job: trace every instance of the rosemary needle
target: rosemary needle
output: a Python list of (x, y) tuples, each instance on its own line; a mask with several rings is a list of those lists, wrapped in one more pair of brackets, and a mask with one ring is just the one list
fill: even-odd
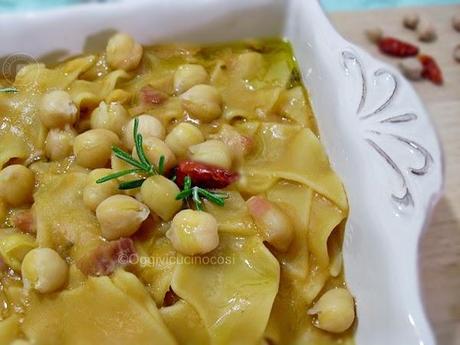
[(204, 198), (215, 204), (219, 206), (224, 206), (225, 199), (229, 197), (227, 193), (219, 192), (212, 192), (204, 188), (196, 186), (192, 186), (192, 182), (190, 177), (187, 175), (184, 179), (184, 186), (182, 191), (176, 195), (176, 200), (186, 200), (189, 198), (191, 198), (195, 204), (196, 210), (203, 210), (203, 201), (200, 199)]
[(0, 92), (5, 93), (16, 93), (19, 91), (14, 87), (2, 87), (1, 89), (0, 87)]

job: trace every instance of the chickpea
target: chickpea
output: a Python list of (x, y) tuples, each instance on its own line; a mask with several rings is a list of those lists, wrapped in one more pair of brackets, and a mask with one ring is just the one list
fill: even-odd
[[(138, 128), (138, 132), (142, 135), (144, 140), (149, 137), (155, 137), (160, 139), (164, 139), (165, 135), (165, 129), (161, 122), (153, 116), (144, 114), (137, 117), (139, 122)], [(125, 146), (131, 150), (135, 145), (133, 136), (134, 120), (133, 118), (126, 126), (124, 129), (124, 134), (123, 138)]]
[(130, 117), (126, 109), (120, 103), (116, 102), (112, 102), (108, 104), (101, 102), (97, 108), (92, 111), (90, 123), (92, 129), (100, 128), (109, 130), (115, 133), (120, 136), (123, 134), (123, 128), (130, 119)]
[(218, 226), (216, 219), (210, 214), (202, 211), (188, 210), (183, 210), (176, 214), (172, 221), (170, 229), (167, 231), (166, 235), (170, 240), (174, 248), (179, 252), (186, 255), (195, 255), (208, 253), (217, 247), (219, 243)]
[(458, 44), (454, 49), (453, 53), (453, 57), (455, 61), (460, 62), (460, 44)]
[(182, 201), (174, 199), (180, 191), (177, 185), (172, 181), (163, 176), (155, 175), (146, 179), (141, 188), (141, 194), (143, 202), (150, 208), (150, 210), (159, 216), (165, 221), (170, 220), (182, 207)]
[(83, 200), (86, 206), (93, 211), (95, 211), (97, 207), (101, 202), (109, 197), (118, 193), (118, 183), (116, 179), (110, 180), (103, 183), (97, 184), (96, 181), (101, 178), (110, 174), (114, 172), (110, 169), (95, 169), (90, 172), (87, 177), (87, 182), (85, 187), (83, 190)]
[(179, 66), (174, 75), (174, 89), (177, 94), (180, 94), (186, 91), (195, 85), (201, 84), (205, 84), (209, 82), (209, 78), (208, 74), (203, 66), (196, 64), (185, 64), (180, 66)]
[(409, 28), (407, 29), (415, 30), (419, 24), (420, 18), (418, 14), (414, 12), (412, 12), (406, 14), (403, 19), (403, 23), (404, 27)]
[[(123, 160), (119, 158), (113, 153), (111, 155), (111, 168), (113, 171), (114, 172), (131, 169), (134, 167), (130, 165), (130, 164)], [(119, 180), (124, 180), (124, 176), (122, 177), (120, 177)]]
[(73, 102), (69, 93), (61, 90), (57, 90), (46, 93), (42, 98), (39, 111), (39, 117), (44, 126), (48, 128), (63, 127), (68, 124), (72, 124), (76, 122), (78, 117), (78, 111), (77, 107)]
[(283, 252), (287, 250), (292, 240), (294, 231), (292, 223), (286, 214), (274, 204), (260, 196), (255, 196), (246, 201), (249, 212), (253, 218), (264, 240), (266, 241), (278, 251)]
[(263, 58), (261, 54), (256, 52), (247, 52), (241, 54), (238, 56), (234, 66), (234, 73), (242, 79), (251, 79), (255, 78), (262, 69), (264, 64)]
[(437, 33), (435, 28), (432, 23), (427, 20), (423, 19), (424, 20), (421, 20), (417, 28), (417, 31), (418, 39), (423, 42), (431, 42), (436, 40), (437, 38)]
[(384, 34), (383, 30), (382, 29), (378, 27), (374, 27), (365, 31), (366, 36), (370, 42), (376, 44), (383, 38)]
[(204, 142), (196, 145), (194, 145), (189, 147), (189, 157), (193, 160), (204, 163), (228, 169), (232, 166), (232, 154), (229, 148), (222, 141), (218, 140), (208, 140)]
[(126, 195), (113, 195), (101, 202), (96, 209), (96, 216), (101, 226), (102, 236), (109, 240), (113, 240), (130, 236), (136, 232), (144, 221), (148, 216), (150, 212), (147, 206), (133, 198)]
[(457, 14), (452, 17), (452, 26), (456, 31), (460, 32), (460, 13)]
[(404, 59), (399, 63), (399, 67), (401, 71), (408, 79), (413, 80), (418, 80), (422, 79), (423, 66), (422, 65), (418, 58), (415, 57), (411, 58)]
[(346, 331), (353, 323), (355, 317), (354, 302), (353, 298), (347, 289), (343, 288), (335, 288), (324, 293), (316, 303), (308, 312), (311, 315), (317, 315), (314, 325), (319, 328), (332, 333), (340, 333)]
[(119, 140), (116, 134), (106, 129), (93, 129), (80, 134), (75, 138), (73, 150), (75, 155), (77, 164), (87, 168), (100, 168), (106, 166), (110, 159), (113, 145), (119, 145)]
[(191, 116), (204, 122), (209, 122), (219, 117), (222, 112), (221, 103), (222, 105), (222, 100), (221, 96), (215, 87), (203, 84), (199, 84), (194, 86), (180, 96), (184, 108)]
[[(158, 165), (161, 156), (165, 156), (164, 166), (164, 170), (168, 171), (174, 167), (177, 163), (175, 155), (169, 147), (165, 142), (155, 137), (148, 137), (143, 140), (143, 147), (145, 154), (149, 160), (153, 164)], [(133, 157), (138, 158), (136, 148), (133, 148), (132, 155)]]
[(68, 277), (68, 266), (64, 259), (61, 258), (57, 252), (49, 248), (37, 248), (28, 252), (22, 263), (21, 269), (23, 281), (26, 288), (32, 288), (42, 293), (47, 293), (55, 291), (64, 286)]
[(6, 203), (16, 207), (31, 202), (35, 183), (35, 177), (33, 172), (23, 165), (15, 164), (7, 167), (0, 171), (0, 198), (4, 200)]
[(204, 142), (204, 137), (200, 129), (194, 125), (187, 123), (182, 122), (175, 127), (171, 131), (166, 137), (165, 142), (171, 149), (177, 157), (182, 158), (187, 155), (187, 151), (190, 146), (198, 144)]
[(143, 48), (139, 43), (135, 41), (133, 37), (127, 34), (123, 33), (118, 33), (109, 39), (106, 50), (107, 60), (111, 68), (116, 69), (122, 69), (127, 71), (135, 69), (139, 64), (142, 58), (143, 52)]
[(50, 160), (55, 161), (60, 160), (71, 155), (73, 152), (73, 145), (75, 138), (77, 135), (76, 131), (70, 128), (63, 129), (59, 129), (51, 129), (48, 133), (45, 142), (45, 151), (46, 155)]

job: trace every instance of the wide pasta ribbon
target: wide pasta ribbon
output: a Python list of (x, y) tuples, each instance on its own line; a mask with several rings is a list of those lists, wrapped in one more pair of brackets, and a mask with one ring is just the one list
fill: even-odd
[(241, 170), (242, 180), (247, 179), (265, 177), (269, 179), (284, 179), (304, 184), (333, 202), (345, 212), (348, 208), (347, 199), (342, 185), (339, 179), (332, 169), (320, 142), (314, 133), (309, 128), (300, 128), (296, 126), (269, 123), (261, 125), (256, 134), (255, 142), (258, 146), (252, 156), (247, 158), (247, 163), (242, 166)]
[(249, 345), (256, 344), (261, 339), (269, 317), (273, 301), (278, 290), (279, 278), (279, 263), (264, 245), (258, 236), (240, 237), (221, 233), (221, 242), (219, 248), (211, 253), (208, 257), (214, 257), (217, 263), (206, 263), (197, 260), (191, 263), (183, 262), (177, 265), (173, 276), (172, 287), (175, 292), (188, 303), (193, 306), (201, 318), (209, 334), (212, 345)]
[(21, 327), (23, 332), (36, 345), (49, 345), (98, 344), (102, 345), (123, 344), (150, 345), (148, 344), (177, 345), (176, 341), (168, 330), (161, 317), (157, 308), (138, 279), (132, 274), (119, 270), (111, 277), (91, 277), (82, 285), (73, 289), (45, 296), (32, 295)]

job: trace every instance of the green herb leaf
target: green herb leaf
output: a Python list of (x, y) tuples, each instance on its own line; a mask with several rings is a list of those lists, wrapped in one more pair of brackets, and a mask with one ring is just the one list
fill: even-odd
[(135, 139), (138, 133), (139, 121), (140, 120), (136, 117), (134, 120), (133, 131), (133, 138)]
[(121, 149), (121, 148), (114, 146), (112, 149), (116, 157), (130, 164), (131, 165), (143, 170), (146, 171), (148, 168), (140, 162), (136, 160), (126, 152)]
[(186, 189), (188, 190), (184, 190), (177, 194), (175, 198), (176, 200), (180, 200), (185, 199), (191, 196), (192, 192), (192, 190), (190, 189)]
[(129, 181), (121, 183), (120, 182), (119, 189), (120, 190), (127, 190), (137, 188), (141, 186), (144, 183), (145, 179), (140, 179), (138, 180)]
[(202, 211), (203, 209), (203, 204), (199, 196), (198, 190), (197, 188), (193, 188), (192, 191), (192, 198), (195, 204), (196, 209)]
[(149, 166), (150, 167), (152, 165), (146, 156), (143, 147), (143, 140), (142, 136), (138, 131), (139, 123), (139, 119), (135, 117), (134, 121), (133, 132), (134, 143), (135, 141), (136, 152), (140, 160), (145, 166)]
[(14, 87), (2, 87), (4, 88), (0, 88), (0, 92), (7, 93), (16, 93), (19, 91)]
[[(224, 206), (224, 198), (221, 196), (210, 192), (205, 189), (201, 188), (197, 188), (198, 190), (198, 194), (219, 206)], [(228, 194), (226, 197), (228, 198)]]
[(114, 179), (127, 175), (135, 173), (136, 173), (144, 171), (140, 169), (127, 169), (129, 170), (124, 170), (113, 173), (103, 177), (97, 180), (96, 181), (97, 184), (103, 183), (108, 181)]
[(182, 191), (176, 195), (176, 200), (186, 200), (191, 197), (194, 203), (197, 210), (203, 210), (204, 208), (203, 202), (200, 198), (204, 198), (215, 204), (219, 206), (224, 206), (225, 201), (224, 199), (228, 198), (228, 194), (223, 192), (212, 192), (200, 187), (196, 186), (192, 187), (192, 179), (187, 175), (184, 179), (184, 185)]
[[(146, 156), (143, 147), (143, 140), (141, 135), (139, 134), (137, 134), (135, 138), (135, 140), (136, 152), (142, 164), (143, 164), (147, 167), (153, 167), (152, 165)], [(155, 170), (157, 169), (152, 169)]]
[(158, 166), (158, 173), (161, 175), (163, 175), (165, 167), (165, 156), (161, 155), (163, 156), (160, 156)]
[(229, 198), (229, 194), (227, 192), (213, 191), (212, 194), (219, 197), (223, 199), (227, 199)]
[(190, 177), (190, 176), (186, 175), (188, 176), (185, 176), (184, 181), (184, 190), (189, 189), (190, 189), (192, 185), (192, 181)]

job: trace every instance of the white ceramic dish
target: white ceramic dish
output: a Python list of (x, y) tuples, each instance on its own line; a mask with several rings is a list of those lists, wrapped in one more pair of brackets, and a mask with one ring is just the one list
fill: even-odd
[(36, 58), (80, 53), (85, 48), (102, 48), (107, 34), (117, 30), (129, 32), (145, 44), (167, 41), (219, 42), (259, 36), (285, 36), (291, 41), (318, 120), (322, 139), (333, 165), (345, 184), (351, 208), (344, 248), (346, 279), (356, 299), (359, 320), (356, 338), (357, 345), (434, 345), (435, 342), (424, 312), (419, 290), (418, 265), (418, 241), (442, 187), (443, 165), (440, 145), (428, 115), (408, 82), (396, 71), (340, 37), (330, 24), (316, 1), (298, 0), (285, 1), (277, 0), (204, 0), (182, 1), (141, 0), (107, 5), (85, 5), (39, 13), (0, 15), (0, 57), (19, 52)]

